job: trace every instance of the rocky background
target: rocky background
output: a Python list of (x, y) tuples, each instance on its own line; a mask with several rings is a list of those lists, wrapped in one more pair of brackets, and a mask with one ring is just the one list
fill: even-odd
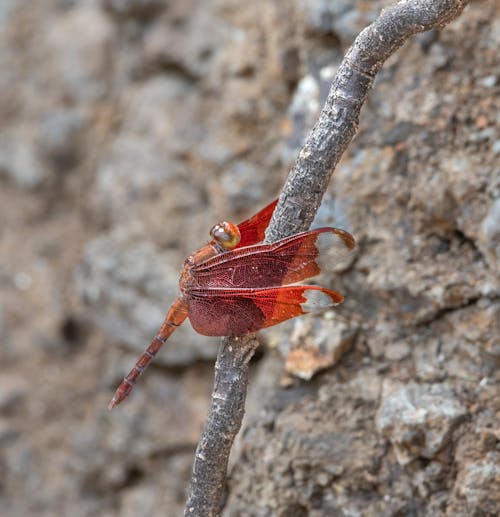
[[(113, 391), (158, 328), (174, 295), (183, 258), (206, 241), (208, 228), (222, 217), (243, 220), (275, 197), (308, 129), (316, 118), (337, 65), (356, 35), (390, 1), (82, 0), (0, 0), (0, 514), (6, 516), (174, 516), (182, 513), (194, 452), (209, 402), (217, 341), (196, 335), (187, 324), (174, 335), (125, 404), (111, 413), (105, 409)], [(261, 353), (254, 363), (245, 423), (232, 457), (225, 516), (496, 516), (500, 511), (500, 399), (498, 386), (500, 358), (500, 5), (494, 0), (477, 0), (450, 27), (414, 38), (385, 65), (363, 110), (358, 134), (335, 174), (318, 223), (335, 224), (355, 234), (359, 245), (354, 259), (320, 282), (342, 292), (347, 300), (337, 311), (292, 321), (263, 333)]]

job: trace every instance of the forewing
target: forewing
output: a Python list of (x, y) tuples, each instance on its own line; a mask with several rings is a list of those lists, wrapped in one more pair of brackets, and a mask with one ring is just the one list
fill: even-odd
[[(320, 228), (289, 237), (272, 244), (259, 244), (230, 251), (211, 258), (193, 267), (192, 272), (195, 287), (259, 288), (268, 287), (276, 287), (297, 282), (315, 276), (322, 270), (333, 270), (336, 260), (340, 260), (353, 249), (355, 244), (354, 239), (350, 234), (342, 230), (334, 228)], [(322, 260), (322, 256), (326, 257), (326, 262)]]
[(189, 318), (194, 329), (200, 334), (212, 336), (237, 336), (255, 332), (261, 329), (275, 325), (294, 317), (341, 303), (343, 299), (342, 295), (334, 291), (316, 286), (283, 286), (283, 287), (264, 289), (201, 289), (192, 291), (189, 300)]
[(278, 198), (249, 219), (248, 219), (237, 225), (241, 235), (241, 241), (235, 249), (255, 244), (263, 241), (265, 236), (265, 230), (266, 230), (275, 208), (278, 201)]

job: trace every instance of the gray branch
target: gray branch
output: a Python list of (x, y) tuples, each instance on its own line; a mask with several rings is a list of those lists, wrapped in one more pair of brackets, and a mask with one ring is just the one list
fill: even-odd
[(215, 378), (211, 406), (204, 427), (201, 439), (197, 447), (196, 452), (189, 496), (185, 509), (185, 516), (208, 517), (214, 517), (219, 515), (223, 505), (228, 460), (232, 445), (241, 425), (244, 414), (248, 377), (249, 362), (258, 346), (258, 342), (254, 335), (237, 338), (223, 338), (218, 354), (215, 369)]
[[(461, 14), (469, 0), (403, 0), (393, 6), (382, 11), (377, 20), (359, 34), (341, 63), (318, 121), (310, 133), (286, 182), (266, 234), (266, 242), (272, 242), (308, 229), (315, 215), (334, 169), (356, 132), (361, 108), (376, 75), (386, 60), (414, 34), (436, 28), (443, 27)], [(196, 453), (191, 486), (185, 512), (189, 516), (206, 517), (220, 515), (224, 500), (225, 482), (230, 449), (243, 419), (248, 377), (248, 364), (258, 345), (254, 335), (241, 338), (224, 338), (217, 359), (211, 408)]]
[(316, 213), (335, 167), (357, 131), (360, 111), (377, 72), (381, 69), (385, 61), (414, 34), (442, 27), (460, 15), (469, 0), (403, 0), (382, 11), (379, 17), (359, 34), (345, 56), (334, 79), (327, 99), (317, 122), (310, 133), (286, 182), (266, 235), (268, 241), (272, 242), (308, 229)]

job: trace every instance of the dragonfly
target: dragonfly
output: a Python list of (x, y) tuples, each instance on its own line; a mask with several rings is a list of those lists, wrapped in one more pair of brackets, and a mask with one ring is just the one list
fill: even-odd
[[(345, 298), (338, 292), (315, 285), (291, 285), (319, 274), (324, 266), (321, 257), (326, 256), (329, 263), (355, 247), (355, 240), (351, 234), (339, 228), (323, 227), (296, 234), (273, 243), (263, 243), (265, 232), (277, 203), (276, 199), (252, 217), (237, 225), (228, 221), (217, 223), (210, 231), (211, 241), (193, 253), (185, 260), (179, 283), (179, 295), (172, 304), (157, 334), (118, 387), (107, 408), (112, 409), (128, 397), (138, 379), (173, 332), (188, 318), (193, 328), (200, 334), (210, 336), (243, 336), (307, 313), (341, 303)], [(334, 253), (324, 253), (325, 248)]]

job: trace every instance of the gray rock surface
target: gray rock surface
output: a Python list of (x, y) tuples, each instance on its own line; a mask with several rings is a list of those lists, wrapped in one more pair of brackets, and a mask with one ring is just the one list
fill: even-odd
[(388, 382), (384, 383), (380, 407), (376, 419), (377, 429), (388, 438), (394, 447), (396, 456), (400, 465), (405, 465), (419, 457), (433, 459), (450, 440), (452, 431), (467, 417), (467, 412), (448, 385), (444, 384), (418, 385), (412, 383), (402, 386)]
[[(231, 0), (168, 0), (1, 0), (0, 7), (0, 510), (1, 516), (181, 515), (191, 471), (193, 455), (211, 395), (216, 341), (193, 334), (187, 321), (166, 345), (123, 406), (109, 414), (105, 408), (116, 386), (154, 335), (174, 297), (184, 257), (208, 240), (208, 229), (222, 217), (241, 221), (274, 198), (324, 99), (340, 59), (354, 36), (390, 1), (238, 2)], [(499, 239), (500, 15), (498, 1), (473, 2), (450, 27), (415, 37), (384, 66), (362, 111), (359, 132), (336, 171), (315, 225), (337, 225), (354, 233), (359, 246), (353, 258), (316, 281), (340, 291), (347, 300), (333, 312), (291, 322), (262, 333), (263, 347), (252, 368), (245, 423), (231, 460), (225, 516), (429, 515), (434, 516), (498, 515), (499, 472), (500, 243)]]

